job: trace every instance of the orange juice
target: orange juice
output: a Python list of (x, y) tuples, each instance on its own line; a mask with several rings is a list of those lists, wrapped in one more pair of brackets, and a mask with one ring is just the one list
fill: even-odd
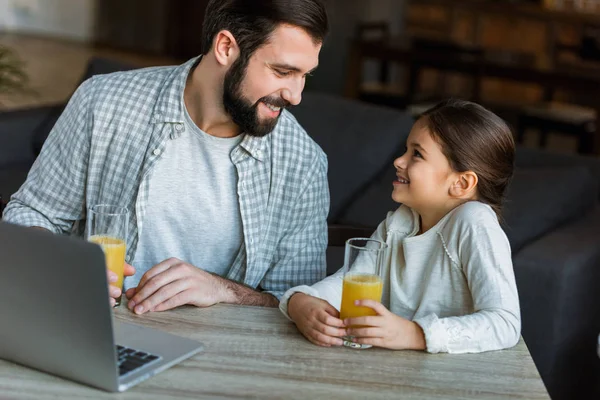
[(344, 277), (343, 283), (342, 298), (340, 314), (341, 319), (352, 317), (371, 316), (376, 315), (375, 311), (370, 308), (357, 306), (353, 303), (357, 300), (361, 300), (368, 299), (376, 301), (381, 301), (383, 282), (379, 276), (371, 274), (349, 274)]
[(118, 278), (117, 282), (112, 283), (115, 287), (123, 288), (125, 258), (126, 250), (126, 244), (124, 240), (102, 235), (94, 235), (89, 238), (89, 241), (100, 245), (105, 253), (107, 268), (117, 274)]

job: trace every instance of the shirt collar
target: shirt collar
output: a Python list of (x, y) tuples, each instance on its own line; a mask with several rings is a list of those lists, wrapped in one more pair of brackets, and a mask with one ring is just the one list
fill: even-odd
[[(153, 123), (180, 123), (184, 122), (184, 112), (183, 93), (190, 71), (197, 66), (200, 61), (202, 56), (193, 58), (181, 65), (174, 68), (170, 75), (166, 78), (153, 111), (152, 120)], [(280, 127), (280, 120), (272, 132), (262, 137), (255, 137), (247, 134), (239, 145), (244, 149), (253, 157), (260, 161), (264, 161), (268, 154), (268, 145), (270, 138)], [(284, 118), (284, 114), (280, 118)]]
[(163, 84), (156, 103), (154, 107), (151, 121), (154, 123), (180, 123), (184, 121), (182, 96), (188, 76), (193, 67), (199, 63), (201, 56), (192, 59), (181, 65), (175, 67), (165, 80)]

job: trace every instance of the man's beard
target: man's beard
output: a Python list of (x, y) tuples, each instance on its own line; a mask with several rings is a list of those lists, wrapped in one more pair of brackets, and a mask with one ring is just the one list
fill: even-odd
[[(272, 132), (275, 127), (284, 108), (291, 104), (287, 101), (277, 96), (265, 96), (253, 104), (244, 97), (241, 90), (242, 83), (245, 76), (248, 62), (239, 57), (234, 63), (226, 74), (224, 79), (223, 102), (225, 110), (231, 117), (234, 123), (238, 125), (244, 133), (257, 137), (262, 137)], [(281, 107), (279, 114), (277, 117), (261, 121), (258, 115), (258, 105), (262, 102), (277, 107)]]

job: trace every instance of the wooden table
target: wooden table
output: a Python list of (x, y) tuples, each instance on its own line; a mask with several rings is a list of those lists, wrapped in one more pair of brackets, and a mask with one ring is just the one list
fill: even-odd
[[(363, 65), (366, 60), (375, 60), (391, 62), (406, 65), (410, 73), (406, 74), (407, 102), (411, 102), (415, 94), (420, 72), (423, 68), (429, 68), (466, 74), (473, 76), (475, 83), (475, 101), (479, 101), (481, 80), (485, 78), (498, 78), (518, 82), (541, 85), (545, 91), (545, 100), (549, 100), (555, 90), (565, 89), (571, 92), (594, 93), (600, 92), (600, 74), (598, 70), (580, 65), (556, 65), (547, 57), (540, 57), (530, 54), (485, 50), (477, 46), (465, 47), (462, 51), (427, 48), (417, 44), (420, 39), (409, 37), (399, 37), (384, 41), (374, 41), (354, 40), (351, 46), (345, 92), (346, 97), (359, 98)], [(600, 156), (600, 123), (597, 123), (592, 152)], [(441, 46), (453, 46), (452, 41), (438, 44)], [(600, 116), (600, 101), (596, 106), (596, 115)]]
[(234, 398), (288, 399), (364, 399), (368, 398), (437, 399), (549, 399), (548, 395), (524, 342), (509, 350), (468, 355), (430, 354), (412, 351), (393, 351), (381, 349), (355, 350), (344, 348), (323, 348), (311, 344), (300, 335), (293, 324), (287, 321), (277, 309), (220, 305), (205, 309), (186, 307), (171, 311), (137, 317), (122, 307), (116, 311), (116, 318), (157, 328), (204, 342), (206, 351), (155, 376), (122, 394), (110, 394), (20, 366), (0, 360), (0, 398), (23, 399), (88, 399), (95, 398), (122, 399)]

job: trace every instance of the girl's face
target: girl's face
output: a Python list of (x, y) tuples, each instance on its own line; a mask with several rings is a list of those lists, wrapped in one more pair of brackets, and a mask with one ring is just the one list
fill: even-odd
[(436, 213), (449, 207), (453, 200), (449, 193), (451, 185), (458, 179), (458, 175), (451, 168), (447, 158), (442, 152), (440, 144), (434, 140), (423, 120), (419, 120), (414, 124), (407, 140), (407, 149), (405, 153), (394, 161), (397, 177), (393, 184), (393, 190), (392, 197), (394, 201), (407, 205), (422, 215), (431, 212)]

